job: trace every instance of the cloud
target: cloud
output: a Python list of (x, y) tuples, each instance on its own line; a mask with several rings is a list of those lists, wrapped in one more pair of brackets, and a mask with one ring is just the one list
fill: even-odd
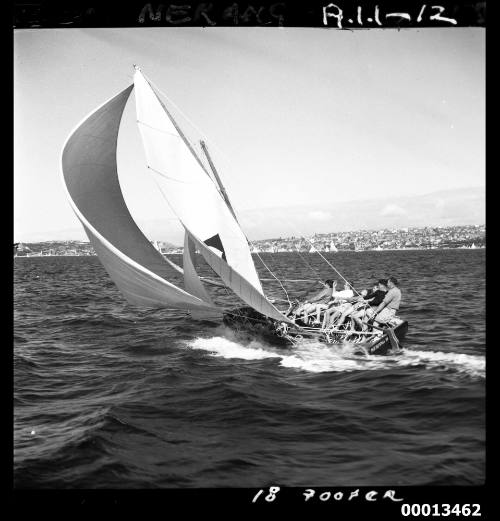
[(384, 207), (380, 213), (382, 215), (389, 215), (387, 216), (396, 215), (405, 215), (407, 214), (406, 210), (395, 204), (389, 204)]
[(307, 218), (312, 220), (319, 221), (326, 221), (332, 219), (332, 217), (331, 213), (324, 211), (318, 210), (314, 210), (316, 211), (312, 211), (307, 214)]

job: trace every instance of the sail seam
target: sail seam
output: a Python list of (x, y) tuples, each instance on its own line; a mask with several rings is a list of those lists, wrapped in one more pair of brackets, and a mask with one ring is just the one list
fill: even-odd
[(153, 171), (162, 177), (171, 180), (181, 183), (186, 184), (190, 184), (185, 181), (175, 178), (168, 176), (165, 174), (155, 169), (149, 165), (147, 165), (147, 168)]
[(182, 139), (178, 134), (157, 128), (147, 124), (139, 120), (136, 122), (151, 129), (161, 133), (170, 135), (177, 138)]
[(148, 84), (159, 103), (165, 112), (172, 123), (177, 132), (178, 132), (179, 136), (184, 142), (196, 160), (208, 176), (209, 174), (198, 155), (196, 153), (191, 143), (184, 134), (179, 127), (173, 116), (170, 113), (156, 91), (153, 87), (148, 79), (146, 79), (145, 75), (140, 72), (147, 84)]

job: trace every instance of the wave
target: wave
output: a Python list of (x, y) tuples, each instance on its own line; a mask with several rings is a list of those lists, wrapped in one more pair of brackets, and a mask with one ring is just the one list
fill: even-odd
[(380, 356), (360, 356), (355, 354), (356, 347), (348, 344), (341, 346), (331, 346), (313, 341), (301, 343), (292, 350), (284, 350), (270, 346), (255, 340), (245, 344), (220, 336), (208, 338), (199, 338), (186, 342), (190, 348), (207, 351), (214, 356), (229, 359), (256, 360), (273, 359), (279, 359), (279, 363), (282, 367), (299, 369), (310, 372), (339, 372), (393, 369), (397, 367), (416, 367), (421, 366), (426, 369), (445, 370), (466, 374), (472, 377), (485, 378), (485, 356), (451, 352), (413, 350), (405, 348), (398, 355)]

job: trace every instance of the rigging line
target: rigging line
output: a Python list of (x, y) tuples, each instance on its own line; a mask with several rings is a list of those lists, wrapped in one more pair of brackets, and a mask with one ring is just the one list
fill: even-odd
[[(147, 81), (152, 86), (170, 102), (170, 103), (200, 135), (207, 135), (193, 123), (190, 119), (153, 81), (148, 78)], [(159, 101), (170, 118), (174, 126), (193, 153), (205, 172), (209, 175), (207, 171), (201, 163), (198, 155), (194, 153), (193, 147), (187, 138), (180, 130), (175, 122), (173, 117), (158, 97)], [(218, 150), (224, 158), (228, 159), (225, 153), (210, 139), (206, 138)], [(346, 283), (347, 281), (337, 269), (332, 265), (320, 254), (320, 255), (339, 275)], [(355, 292), (359, 294), (355, 288), (351, 286)], [(318, 273), (313, 269), (317, 276)]]
[[(230, 163), (229, 159), (226, 155), (213, 141), (206, 137), (206, 134), (202, 130), (197, 127), (193, 121), (172, 101), (153, 81), (148, 78), (148, 82), (161, 94), (166, 98), (169, 102), (185, 119), (196, 131), (202, 135), (205, 135), (206, 139), (211, 142), (214, 146), (225, 159)], [(343, 280), (347, 282), (345, 278), (322, 256), (325, 261), (336, 271)], [(165, 107), (164, 108), (171, 119), (173, 118)], [(307, 265), (312, 268), (316, 275), (319, 274), (306, 262)], [(183, 136), (186, 141), (187, 141), (187, 137)], [(357, 292), (354, 287), (352, 288)]]
[[(275, 268), (275, 271), (279, 273), (278, 274), (280, 278), (281, 281), (285, 281), (286, 280), (282, 275), (281, 271), (277, 268)], [(257, 248), (257, 250), (252, 253), (254, 253), (258, 256), (262, 263), (265, 264), (263, 260), (260, 256), (260, 252)], [(245, 236), (247, 241), (249, 245), (255, 248), (255, 244), (254, 244)], [(276, 278), (276, 276), (272, 273), (270, 269), (268, 268), (274, 278)]]
[[(152, 126), (148, 124), (137, 119), (137, 123), (144, 126), (161, 133), (172, 136), (178, 138), (182, 140), (186, 143), (187, 141), (193, 150), (194, 150), (194, 146), (189, 139), (185, 136), (184, 135), (184, 139), (178, 134), (160, 129)], [(217, 190), (223, 198), (224, 200), (224, 197), (219, 187), (208, 173), (206, 170), (205, 171), (210, 179), (214, 184)]]
[(321, 282), (321, 277), (319, 276), (319, 272), (310, 264), (307, 261), (302, 255), (299, 250), (296, 250), (296, 251), (303, 262), (314, 272), (320, 282)]
[(285, 221), (283, 218), (279, 217), (280, 218), (298, 233), (300, 237), (308, 242), (313, 247), (314, 251), (318, 253), (320, 256), (345, 282), (349, 283), (354, 292), (361, 296), (359, 292), (356, 289), (327, 259), (322, 255), (320, 251), (315, 248), (313, 243), (306, 237), (290, 222)]
[[(192, 126), (195, 129), (200, 133), (203, 134), (203, 132), (184, 114), (182, 110), (159, 89), (157, 90), (168, 99), (173, 106), (179, 111)], [(213, 144), (214, 148), (218, 150), (222, 157), (227, 161), (228, 165), (231, 163), (227, 155), (213, 142), (207, 138), (207, 140)], [(301, 254), (298, 249), (297, 252), (306, 265), (313, 271), (321, 282), (321, 277), (319, 277), (319, 273), (309, 264)], [(349, 282), (343, 276), (333, 265), (329, 263), (327, 259), (322, 256), (320, 252), (318, 252), (322, 258), (326, 261), (345, 282)], [(359, 296), (359, 292), (352, 286), (351, 287)], [(311, 242), (302, 235), (299, 231), (299, 235), (304, 238), (309, 242)], [(152, 81), (151, 83), (153, 86), (154, 84)]]
[(259, 252), (255, 252), (262, 263), (269, 272), (278, 282), (285, 293), (287, 299), (289, 304), (291, 304), (291, 302), (288, 294), (285, 288), (280, 280), (272, 271), (263, 260), (261, 257)]
[[(209, 142), (224, 157), (228, 164), (230, 164), (229, 159), (223, 151), (219, 149), (215, 142), (208, 138), (205, 132), (200, 129), (168, 95), (164, 92), (151, 80), (147, 77), (147, 82), (170, 103), (171, 106), (175, 108), (178, 112), (191, 126), (195, 130)], [(156, 93), (155, 94), (158, 100), (171, 120), (174, 126), (180, 135), (184, 140), (210, 179), (211, 179), (220, 195), (225, 200), (224, 194), (221, 189), (202, 163), (200, 158), (194, 151), (194, 146), (183, 132), (182, 133), (174, 118), (167, 109)], [(234, 218), (238, 222), (234, 211), (230, 205), (227, 206), (233, 214)], [(244, 234), (248, 242), (248, 238)]]
[[(179, 135), (184, 141), (186, 145), (200, 166), (210, 178), (210, 175), (207, 170), (205, 166), (196, 152), (193, 145), (181, 130), (174, 117), (172, 116), (167, 108), (156, 92), (155, 89), (168, 99), (172, 105), (176, 106), (169, 98), (154, 85), (152, 81), (143, 74), (142, 74), (145, 80), (151, 88), (156, 98), (162, 107), (175, 128)], [(178, 108), (179, 112), (183, 114), (181, 110)], [(188, 118), (184, 116), (188, 121)]]
[[(168, 199), (165, 195), (158, 182), (156, 178), (155, 179), (153, 175), (153, 178), (162, 196), (165, 200), (173, 212), (173, 208)], [(223, 285), (224, 289), (226, 292), (227, 296), (231, 297), (232, 295), (226, 285)], [(161, 175), (164, 175), (159, 172), (157, 172)], [(183, 224), (182, 222), (181, 220), (181, 224)], [(148, 168), (150, 168), (149, 165)], [(155, 169), (150, 169), (153, 170)]]
[[(315, 279), (282, 279), (283, 282), (299, 283), (301, 282), (314, 283), (319, 282)], [(261, 281), (272, 281), (273, 279), (260, 278)]]
[(148, 78), (147, 81), (175, 108), (192, 127), (194, 129), (200, 134), (204, 136), (207, 140), (217, 148), (215, 144), (211, 139), (207, 138), (206, 134), (199, 128), (195, 124), (180, 108), (180, 107), (175, 104), (172, 99), (161, 90), (153, 81)]
[[(160, 186), (156, 179), (155, 179), (153, 175), (153, 178), (162, 196), (165, 200), (167, 203), (167, 204), (171, 209), (173, 212), (173, 209), (170, 203), (163, 192), (163, 191)], [(227, 296), (231, 296), (231, 294), (228, 289), (225, 285), (223, 285), (224, 289), (226, 292)], [(198, 274), (197, 275), (201, 283), (201, 276), (200, 278)], [(172, 261), (167, 261), (170, 262)]]
[[(170, 105), (175, 108), (178, 112), (192, 128), (197, 131), (199, 135), (204, 137), (214, 148), (218, 150), (220, 154), (226, 157), (224, 153), (219, 148), (214, 141), (213, 141), (186, 115), (176, 103), (151, 80), (147, 78), (148, 83), (169, 102)], [(167, 109), (161, 100), (159, 100), (164, 109), (174, 125), (174, 126), (179, 133), (181, 138), (185, 141), (189, 148), (200, 164), (205, 172), (212, 181), (220, 194), (224, 200), (224, 195), (215, 181), (208, 171), (202, 163), (200, 157), (194, 152), (195, 146), (185, 134), (181, 132), (179, 127), (174, 120), (174, 118)]]

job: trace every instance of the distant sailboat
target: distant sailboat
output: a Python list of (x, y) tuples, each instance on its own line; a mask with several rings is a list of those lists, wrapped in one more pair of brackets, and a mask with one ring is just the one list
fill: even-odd
[[(249, 243), (240, 227), (226, 191), (209, 155), (205, 143), (199, 142), (209, 164), (208, 168), (160, 98), (158, 92), (136, 66), (133, 84), (98, 107), (75, 128), (64, 145), (61, 158), (62, 181), (71, 205), (106, 271), (130, 304), (150, 308), (161, 307), (185, 310), (197, 317), (223, 317), (226, 324), (236, 327), (250, 326), (252, 332), (260, 332), (270, 338), (294, 343), (299, 338), (310, 336), (329, 342), (346, 339), (346, 332), (325, 335), (322, 330), (301, 326), (276, 307), (264, 292), (251, 255)], [(158, 242), (153, 245), (138, 227), (126, 206), (120, 186), (117, 168), (117, 143), (123, 111), (133, 89), (135, 89), (135, 108), (148, 168), (168, 204), (184, 228), (183, 267), (179, 266), (162, 255)], [(230, 309), (215, 302), (205, 287), (206, 283), (224, 285), (249, 306)], [(350, 336), (369, 341), (371, 352), (381, 346), (393, 345), (386, 333), (349, 332)], [(197, 250), (223, 283), (200, 277), (194, 264), (194, 255)], [(184, 278), (184, 289), (170, 281), (180, 273)], [(405, 335), (407, 323), (396, 329), (397, 335)], [(312, 245), (310, 252), (318, 251)]]
[(338, 252), (338, 250), (333, 241), (331, 241), (330, 246), (330, 252)]

